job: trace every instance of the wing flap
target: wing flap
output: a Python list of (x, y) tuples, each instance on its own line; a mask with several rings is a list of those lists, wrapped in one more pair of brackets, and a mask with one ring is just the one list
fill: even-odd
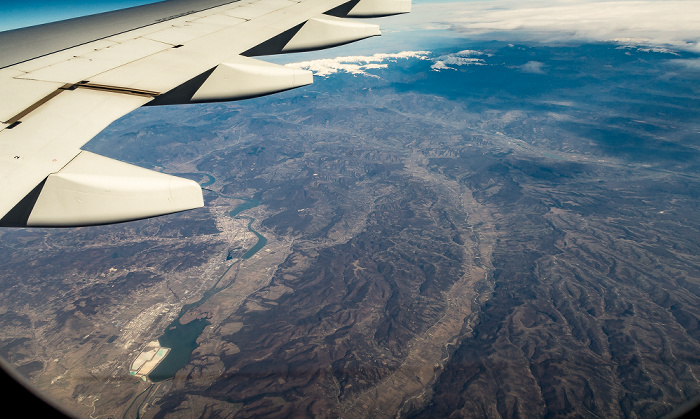
[(119, 86), (142, 90), (146, 90), (163, 93), (175, 88), (197, 75), (206, 71), (225, 61), (224, 59), (215, 59), (209, 56), (205, 51), (185, 47), (171, 49), (108, 71), (90, 78), (91, 82), (103, 85)]

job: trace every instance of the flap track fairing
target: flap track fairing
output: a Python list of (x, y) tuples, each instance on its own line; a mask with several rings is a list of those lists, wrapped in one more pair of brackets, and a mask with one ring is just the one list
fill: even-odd
[(178, 212), (204, 206), (201, 188), (196, 182), (146, 169), (88, 152), (83, 151), (61, 170), (48, 176), (28, 211), (26, 219), (15, 219), (11, 226), (48, 227), (68, 227), (107, 224), (141, 219)]

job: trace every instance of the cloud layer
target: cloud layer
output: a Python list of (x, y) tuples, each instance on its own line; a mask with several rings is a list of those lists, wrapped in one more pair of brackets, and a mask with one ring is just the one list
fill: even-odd
[[(650, 51), (673, 53), (673, 49), (700, 52), (700, 1), (675, 0), (492, 0), (436, 4), (422, 4), (414, 9), (414, 18), (403, 28), (443, 30), (447, 27), (459, 32), (471, 35), (486, 34), (489, 38), (507, 40), (521, 39), (548, 42), (574, 39), (594, 41), (616, 41), (623, 45), (646, 46)], [(456, 53), (434, 57), (427, 51), (405, 51), (393, 54), (379, 53), (369, 56), (348, 56), (293, 63), (286, 66), (310, 70), (316, 75), (325, 77), (337, 73), (347, 73), (372, 77), (379, 77), (368, 70), (386, 68), (390, 62), (410, 58), (433, 61), (431, 70), (455, 70), (460, 66), (488, 65), (489, 52), (465, 50)], [(517, 68), (524, 73), (547, 74), (547, 67), (543, 62), (531, 61)], [(696, 60), (678, 61), (678, 65), (688, 68), (697, 68)]]
[(700, 51), (700, 1), (668, 0), (616, 1), (560, 0), (551, 1), (533, 0), (527, 1), (497, 0), (486, 2), (453, 3), (457, 10), (443, 17), (455, 30), (472, 34), (500, 32), (523, 31), (530, 32), (530, 36), (547, 41), (564, 38), (577, 38), (601, 41), (617, 41), (622, 43), (650, 45), (665, 45), (687, 50)]

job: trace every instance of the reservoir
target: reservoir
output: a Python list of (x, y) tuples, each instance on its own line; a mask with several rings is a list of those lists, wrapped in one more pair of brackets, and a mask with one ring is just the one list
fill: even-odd
[(178, 317), (158, 340), (161, 346), (171, 348), (168, 354), (148, 376), (152, 382), (157, 382), (162, 381), (173, 377), (177, 371), (189, 363), (190, 356), (197, 346), (196, 340), (209, 323), (206, 319), (196, 319), (184, 325), (180, 323), (180, 317)]

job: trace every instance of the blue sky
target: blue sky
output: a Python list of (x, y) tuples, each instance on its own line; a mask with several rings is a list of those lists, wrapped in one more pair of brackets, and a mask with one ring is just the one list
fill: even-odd
[(37, 0), (19, 1), (13, 0), (3, 4), (3, 9), (0, 15), (0, 31), (8, 30), (81, 16), (157, 2), (157, 0), (61, 0)]
[[(25, 1), (11, 0), (3, 4), (3, 9), (0, 15), (0, 31), (4, 31), (29, 26), (109, 11), (146, 4), (155, 3), (161, 0), (29, 0)], [(438, 3), (450, 2), (455, 0), (413, 0), (413, 4)]]

